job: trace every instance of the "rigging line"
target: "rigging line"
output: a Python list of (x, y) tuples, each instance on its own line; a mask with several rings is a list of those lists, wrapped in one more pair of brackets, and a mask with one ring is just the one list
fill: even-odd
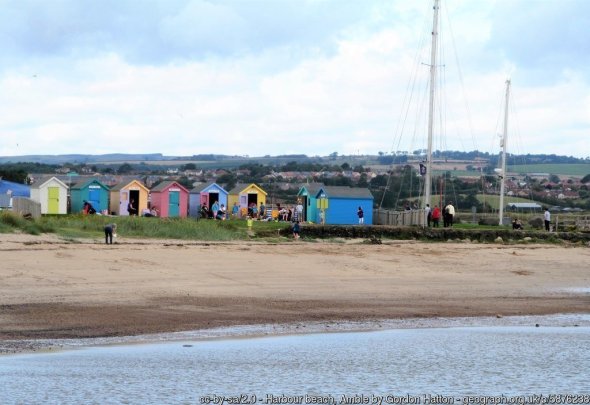
[[(427, 29), (425, 28), (419, 31), (422, 33), (420, 37), (414, 58), (413, 65), (414, 67), (406, 88), (406, 90), (400, 111), (400, 118), (398, 121), (394, 138), (390, 151), (392, 154), (394, 149), (399, 151), (401, 142), (412, 103), (413, 97), (415, 90), (419, 69), (419, 62), (427, 37)], [(389, 176), (386, 185), (379, 207), (381, 208), (387, 192), (390, 186), (391, 181), (391, 177), (393, 174), (394, 162), (393, 160), (390, 166)], [(428, 21), (427, 13), (424, 13), (423, 27), (427, 27)], [(397, 147), (394, 146), (396, 145), (396, 138), (397, 140)]]
[(456, 64), (464, 102), (467, 115), (468, 124), (469, 130), (472, 140), (474, 149), (479, 151), (474, 133), (472, 118), (466, 94), (464, 80), (458, 53), (456, 45), (455, 37), (451, 22), (449, 15), (448, 8), (444, 7), (445, 14), (447, 21), (448, 25), (448, 29), (451, 39), (452, 47), (454, 52), (453, 53), (455, 57), (455, 64)]
[(411, 150), (415, 150), (417, 145), (421, 145), (423, 144), (418, 140), (423, 138), (419, 136), (419, 133), (424, 133), (423, 127), (419, 127), (419, 123), (424, 123), (427, 112), (427, 105), (429, 89), (428, 87), (428, 83), (424, 83), (424, 86), (422, 91), (421, 96), (418, 101), (416, 108), (414, 120), (414, 130), (410, 141), (409, 148)]
[(440, 67), (439, 72), (439, 76), (436, 88), (436, 93), (438, 104), (437, 114), (438, 122), (438, 138), (440, 144), (446, 146), (446, 139), (445, 133), (446, 123), (445, 119), (448, 106), (448, 101), (446, 98), (446, 94), (445, 90), (447, 85), (447, 80), (446, 76), (447, 72), (446, 67), (444, 63), (446, 59), (446, 54), (444, 45), (445, 31), (442, 27), (442, 22), (441, 20), (440, 38), (439, 55), (439, 59), (437, 62)]
[[(522, 142), (520, 127), (520, 121), (518, 111), (518, 99), (517, 94), (513, 91), (511, 96), (512, 102), (510, 106), (511, 113), (514, 118), (510, 120), (512, 121), (515, 135), (514, 137), (516, 142), (517, 147), (517, 151), (522, 159), (522, 164), (524, 167), (524, 172), (528, 174), (528, 165), (526, 157), (526, 154), (522, 148), (521, 142)], [(530, 201), (534, 201), (533, 191), (529, 181), (527, 182), (528, 196)]]
[(393, 151), (396, 143), (396, 139), (398, 140), (396, 149), (399, 150), (399, 147), (404, 130), (413, 97), (418, 75), (420, 63), (419, 61), (422, 55), (425, 44), (428, 37), (427, 34), (428, 20), (427, 13), (424, 13), (423, 27), (420, 31), (421, 33), (413, 60), (412, 67), (413, 65), (412, 73), (406, 87), (406, 90), (400, 111), (400, 118), (397, 125), (393, 142), (392, 141), (391, 151)]
[[(419, 97), (416, 104), (418, 105), (415, 111), (414, 131), (411, 138), (410, 146), (410, 150), (413, 150), (415, 142), (417, 135), (418, 127), (417, 123), (423, 121), (420, 118), (420, 112), (423, 111), (426, 101), (428, 93), (428, 87), (427, 82), (424, 86), (422, 97)], [(398, 192), (398, 196), (396, 201), (399, 201), (401, 191), (404, 186), (405, 180), (404, 176), (402, 176), (401, 179)], [(389, 175), (387, 188), (389, 188), (391, 177), (394, 173), (395, 170), (391, 170)], [(385, 193), (384, 192), (380, 205), (381, 207), (385, 197)], [(407, 113), (409, 113), (411, 105), (408, 105)], [(393, 162), (391, 168), (393, 169)], [(398, 151), (399, 149), (399, 143), (398, 145)], [(414, 91), (415, 86), (413, 86)], [(400, 141), (401, 143), (401, 136)], [(422, 106), (422, 108), (419, 107)]]
[[(493, 152), (496, 148), (498, 136), (503, 119), (503, 115), (505, 100), (505, 94), (503, 91), (498, 93), (498, 99), (500, 100), (497, 104), (501, 108), (497, 111), (496, 126), (494, 130), (491, 141), (490, 149), (489, 150)], [(491, 154), (490, 158), (491, 158), (496, 154)], [(494, 163), (495, 167), (498, 163)], [(491, 164), (493, 162), (488, 162)]]

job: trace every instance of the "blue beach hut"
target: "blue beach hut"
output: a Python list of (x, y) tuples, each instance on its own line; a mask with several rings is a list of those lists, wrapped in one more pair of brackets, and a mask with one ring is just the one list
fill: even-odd
[(194, 188), (190, 191), (189, 204), (189, 215), (192, 217), (198, 217), (201, 205), (205, 205), (210, 209), (216, 201), (219, 205), (223, 204), (228, 209), (228, 192), (224, 188), (213, 182), (214, 183), (205, 183)]
[(318, 210), (317, 205), (316, 196), (318, 192), (324, 185), (321, 183), (309, 183), (301, 186), (297, 196), (304, 208), (303, 215), (303, 221), (308, 222), (318, 222)]
[(316, 219), (314, 222), (320, 222), (320, 213), (323, 208), (325, 224), (334, 224), (347, 225), (358, 224), (358, 217), (357, 215), (358, 207), (361, 207), (364, 213), (364, 223), (368, 225), (372, 224), (373, 196), (367, 188), (356, 188), (337, 186), (322, 186), (315, 195), (316, 205)]

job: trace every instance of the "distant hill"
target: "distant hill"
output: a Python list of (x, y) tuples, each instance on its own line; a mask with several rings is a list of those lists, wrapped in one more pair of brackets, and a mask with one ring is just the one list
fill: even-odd
[(49, 155), (24, 155), (18, 156), (0, 157), (0, 163), (9, 163), (26, 162), (50, 164), (54, 164), (73, 163), (77, 164), (84, 163), (97, 163), (109, 161), (124, 162), (131, 160), (136, 161), (156, 161), (167, 160), (161, 153), (143, 154), (128, 154), (116, 153), (114, 154), (93, 155), (83, 154)]
[[(339, 155), (335, 152), (327, 156), (308, 156), (304, 154), (281, 155), (273, 156), (268, 155), (255, 157), (245, 156), (214, 154), (201, 154), (189, 156), (166, 156), (160, 153), (134, 154), (118, 153), (97, 155), (85, 154), (41, 155), (0, 156), (0, 164), (24, 162), (61, 165), (65, 163), (80, 164), (102, 164), (152, 162), (170, 162), (174, 164), (183, 164), (189, 162), (197, 162), (209, 167), (222, 166), (233, 167), (246, 163), (257, 163), (265, 165), (279, 165), (294, 161), (299, 162), (321, 162), (339, 165), (343, 163), (370, 165), (380, 165), (403, 164), (410, 161), (414, 162), (423, 161), (424, 155), (417, 152), (410, 154), (390, 154), (381, 152), (377, 155)], [(509, 155), (507, 161), (508, 165), (516, 168), (525, 165), (571, 165), (576, 164), (583, 165), (575, 170), (577, 174), (586, 165), (590, 165), (590, 158), (582, 159), (569, 156), (547, 155), (532, 155)], [(457, 151), (437, 151), (433, 151), (433, 160), (438, 161), (455, 161), (470, 162), (497, 167), (498, 163), (498, 155), (492, 155), (486, 152), (474, 151), (469, 152)]]

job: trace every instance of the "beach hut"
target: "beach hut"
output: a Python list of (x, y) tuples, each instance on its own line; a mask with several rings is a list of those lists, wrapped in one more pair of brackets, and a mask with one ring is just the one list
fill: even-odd
[(196, 187), (190, 191), (189, 204), (189, 215), (192, 217), (198, 217), (201, 205), (205, 205), (210, 209), (216, 201), (219, 205), (223, 204), (227, 209), (228, 205), (228, 192), (224, 188), (213, 182), (214, 183), (205, 183)]
[(56, 177), (49, 178), (43, 178), (36, 182), (31, 188), (31, 199), (39, 203), (41, 207), (41, 214), (67, 214), (67, 210), (68, 186)]
[(258, 207), (262, 204), (266, 205), (266, 201), (267, 193), (259, 186), (253, 183), (248, 185), (238, 183), (233, 189), (228, 192), (228, 210), (231, 210), (234, 204), (237, 203), (240, 208), (240, 215), (246, 215), (248, 208), (253, 204)]
[(372, 224), (373, 196), (367, 188), (356, 188), (337, 186), (322, 186), (316, 193), (315, 197), (316, 203), (316, 220), (312, 222), (320, 222), (320, 214), (323, 210), (325, 224), (358, 224), (357, 210), (360, 206), (364, 213), (364, 224)]
[(128, 209), (128, 205), (131, 200), (133, 200), (136, 208), (138, 209), (138, 215), (141, 215), (142, 211), (148, 208), (148, 203), (149, 189), (140, 181), (136, 179), (132, 179), (130, 180), (121, 182), (110, 189), (110, 198), (109, 211), (114, 215), (129, 215)]
[(316, 222), (318, 215), (318, 211), (317, 207), (316, 196), (318, 192), (323, 185), (322, 183), (309, 183), (301, 186), (297, 196), (304, 208), (303, 215), (303, 221), (308, 222)]
[(87, 179), (89, 180), (84, 180), (72, 186), (70, 190), (71, 208), (71, 213), (78, 213), (82, 212), (85, 201), (88, 201), (94, 208), (98, 212), (107, 211), (109, 206), (108, 202), (109, 196), (109, 188), (105, 185), (96, 179)]
[(189, 190), (176, 181), (165, 181), (151, 189), (151, 206), (157, 210), (160, 217), (187, 217), (188, 212)]

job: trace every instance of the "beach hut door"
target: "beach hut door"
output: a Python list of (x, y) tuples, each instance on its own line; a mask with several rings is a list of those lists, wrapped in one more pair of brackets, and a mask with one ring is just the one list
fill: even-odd
[(240, 207), (245, 208), (249, 207), (248, 206), (248, 196), (243, 194), (241, 194), (240, 197)]
[(96, 211), (100, 211), (102, 207), (101, 208), (100, 201), (100, 186), (89, 186), (89, 191), (88, 189), (89, 195), (88, 200)]
[(209, 194), (207, 193), (201, 193), (200, 196), (200, 204), (201, 206), (205, 206), (209, 208)]
[(128, 192), (126, 191), (121, 191), (120, 196), (120, 202), (119, 215), (129, 215), (128, 208)]
[(169, 216), (172, 217), (178, 217), (180, 211), (179, 207), (180, 201), (180, 192), (178, 191), (170, 191), (169, 194)]
[(58, 214), (59, 212), (59, 188), (57, 187), (48, 187), (48, 214)]

